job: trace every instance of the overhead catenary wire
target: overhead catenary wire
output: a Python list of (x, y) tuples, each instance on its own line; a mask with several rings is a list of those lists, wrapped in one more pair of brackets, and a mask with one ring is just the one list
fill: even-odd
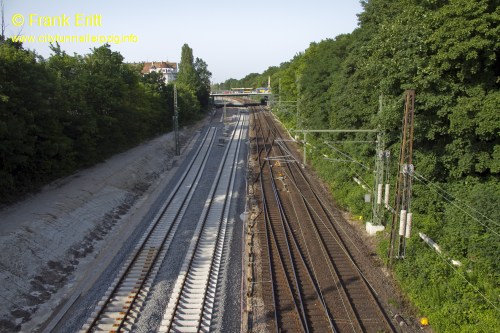
[[(455, 207), (480, 224), (496, 235), (500, 237), (500, 233), (494, 230), (486, 224), (478, 219), (465, 209), (461, 206), (464, 206), (470, 210), (484, 218), (497, 226), (500, 226), (500, 223), (493, 220), (480, 212), (466, 203), (458, 199), (442, 188), (428, 180), (422, 175), (414, 171), (413, 174), (413, 178), (414, 178), (423, 184), (432, 189), (444, 199)], [(360, 162), (348, 154), (333, 146), (331, 141), (324, 141), (325, 144), (332, 149), (347, 159), (347, 160), (359, 165), (366, 170), (373, 171), (373, 170), (364, 164)], [(355, 171), (353, 167), (350, 167), (351, 171), (364, 183), (368, 185), (366, 181)], [(315, 149), (317, 147), (311, 146)], [(460, 203), (459, 206), (456, 202)]]
[[(497, 226), (500, 225), (493, 220), (486, 217), (482, 214), (462, 201), (459, 200), (445, 190), (434, 184), (423, 176), (415, 172), (414, 174), (414, 178), (434, 191), (444, 199), (458, 209), (494, 234), (500, 237), (500, 234), (474, 216), (455, 202), (456, 201), (466, 206), (471, 210), (481, 215), (493, 223)], [(442, 192), (446, 193), (447, 196), (445, 196)]]
[(339, 149), (330, 144), (330, 142), (326, 141), (323, 142), (329, 147), (348, 159), (364, 168), (365, 169), (369, 171), (372, 171), (372, 169), (364, 164), (358, 161), (349, 155), (345, 153)]
[[(500, 223), (494, 221), (472, 207), (468, 205), (464, 202), (456, 198), (448, 192), (425, 178), (423, 175), (414, 172), (414, 178), (422, 183), (432, 189), (444, 199), (483, 226), (498, 236), (500, 236), (498, 232), (492, 229), (486, 224), (482, 222), (456, 203), (457, 202), (471, 210), (480, 215), (497, 226), (500, 226)], [(346, 158), (355, 163), (361, 166), (367, 170), (371, 170), (370, 168), (355, 159), (349, 155), (343, 152), (339, 149), (331, 145), (325, 141), (328, 146), (339, 153)], [(366, 181), (360, 177), (358, 173), (351, 167), (350, 169), (366, 184)], [(442, 194), (445, 193), (446, 195)]]
[[(348, 159), (346, 160), (329, 158), (327, 155), (323, 154), (325, 158), (325, 160), (336, 162), (346, 162), (350, 163), (355, 162), (355, 163), (360, 165), (369, 171), (373, 171), (374, 170), (370, 168), (354, 159), (354, 158), (346, 153), (343, 152), (336, 148), (330, 147), (337, 151)], [(373, 191), (373, 188), (363, 178), (359, 173), (355, 171), (354, 167), (350, 166), (349, 167), (349, 168), (357, 177), (360, 181), (372, 191)], [(311, 143), (306, 143), (314, 150), (319, 150), (316, 146), (309, 144)], [(328, 141), (324, 141), (326, 142), (324, 143), (328, 145)]]
[(496, 222), (482, 213), (476, 209), (468, 205), (467, 203), (456, 198), (448, 192), (434, 183), (427, 179), (422, 175), (415, 172), (416, 175), (420, 177), (426, 181), (431, 185), (441, 191), (445, 193), (449, 196), (454, 198), (454, 200), (459, 202), (471, 210), (480, 215), (489, 221), (492, 222), (498, 226), (500, 226), (500, 222)]
[(327, 142), (334, 143), (375, 143), (378, 141), (374, 140), (369, 140), (371, 141), (363, 140), (349, 140), (335, 141), (331, 141), (331, 140)]
[[(333, 141), (325, 141), (325, 142), (328, 146), (336, 151), (346, 158), (348, 159), (346, 160), (338, 160), (336, 161), (346, 162), (353, 162), (361, 166), (365, 169), (372, 172), (374, 170), (358, 161), (348, 154), (344, 152), (339, 149), (328, 144), (332, 142)], [(352, 166), (349, 166), (349, 168), (357, 177), (357, 178), (369, 188), (373, 191), (373, 190), (372, 186), (367, 183), (363, 178)], [(335, 161), (334, 159), (331, 159), (324, 155), (328, 161), (329, 160)], [(364, 141), (367, 142), (369, 141)]]
[(373, 187), (370, 185), (363, 179), (359, 173), (355, 171), (353, 167), (350, 167), (350, 169), (357, 177), (360, 181), (366, 185), (366, 187), (373, 191)]
[[(500, 309), (489, 299), (480, 291), (478, 287), (477, 287), (473, 284), (462, 274), (455, 268), (443, 254), (437, 251), (433, 252), (437, 253), (440, 258), (449, 266), (465, 281), (473, 288), (475, 292), (476, 292), (488, 303), (495, 309), (500, 312)], [(428, 246), (432, 248), (432, 245), (426, 243)]]

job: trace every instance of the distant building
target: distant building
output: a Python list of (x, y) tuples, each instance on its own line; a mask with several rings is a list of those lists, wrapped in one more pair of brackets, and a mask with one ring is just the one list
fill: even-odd
[(152, 72), (157, 72), (162, 74), (164, 78), (166, 84), (167, 84), (176, 80), (178, 72), (177, 63), (171, 62), (146, 62), (141, 72), (143, 74), (148, 74)]

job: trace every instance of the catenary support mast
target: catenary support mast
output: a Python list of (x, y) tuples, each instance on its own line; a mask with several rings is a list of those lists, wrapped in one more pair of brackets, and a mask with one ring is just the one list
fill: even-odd
[[(398, 176), (396, 186), (396, 195), (391, 230), (391, 237), (389, 251), (389, 256), (390, 264), (396, 258), (404, 258), (406, 253), (406, 241), (411, 235), (412, 218), (411, 207), (412, 183), (412, 179), (414, 171), (414, 167), (412, 163), (412, 152), (413, 136), (414, 114), (415, 90), (405, 90), (405, 111), (403, 121), (403, 129), (398, 170)], [(399, 228), (396, 227), (399, 220)]]
[(175, 145), (175, 153), (178, 157), (180, 154), (180, 144), (179, 133), (178, 114), (177, 93), (177, 89), (175, 83), (174, 85), (174, 108), (173, 125), (174, 129)]

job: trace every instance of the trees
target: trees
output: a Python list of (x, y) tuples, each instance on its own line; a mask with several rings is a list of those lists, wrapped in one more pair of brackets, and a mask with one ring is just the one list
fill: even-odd
[(206, 108), (210, 102), (210, 86), (211, 72), (208, 70), (208, 66), (206, 62), (200, 58), (196, 58), (194, 65), (195, 73), (196, 73), (197, 81), (196, 94), (202, 108)]
[(187, 43), (182, 46), (181, 59), (181, 63), (180, 61), (177, 83), (180, 88), (186, 90), (185, 95), (187, 97), (193, 94), (199, 102), (192, 105), (185, 105), (183, 109), (187, 111), (192, 109), (195, 113), (208, 106), (210, 101), (210, 83), (211, 73), (208, 69), (206, 62), (199, 58), (194, 59), (192, 50)]
[(179, 85), (183, 85), (194, 88), (197, 86), (197, 78), (195, 69), (194, 64), (193, 50), (189, 46), (188, 44), (183, 44), (181, 52), (181, 60), (179, 66), (177, 82)]
[(61, 114), (53, 108), (55, 101), (54, 89), (55, 85), (55, 79), (51, 72), (44, 66), (33, 52), (27, 51), (12, 43), (5, 42), (0, 45), (0, 172), (0, 195), (3, 199), (20, 190), (25, 191), (33, 189), (34, 184), (39, 184), (47, 180), (47, 175), (53, 172), (63, 172), (71, 167), (71, 143), (64, 134), (59, 119)]
[[(89, 166), (155, 135), (171, 130), (171, 120), (173, 113), (173, 85), (166, 86), (162, 77), (156, 72), (141, 77), (137, 67), (124, 63), (122, 54), (112, 51), (108, 44), (95, 48), (87, 55), (67, 55), (58, 44), (51, 47), (52, 55), (46, 60), (10, 40), (0, 42), (0, 203), (5, 203), (54, 179), (68, 174), (79, 168)], [(180, 121), (186, 123), (200, 116), (200, 100), (208, 106), (210, 73), (206, 63), (198, 58), (195, 64), (184, 68), (179, 89)], [(193, 58), (188, 47), (183, 50), (188, 60)]]
[(156, 72), (152, 72), (141, 76), (139, 83), (141, 87), (141, 97), (138, 99), (142, 101), (140, 108), (140, 112), (144, 114), (150, 114), (147, 120), (147, 126), (152, 132), (155, 135), (169, 131), (172, 127), (172, 115), (174, 114), (173, 97), (173, 89), (172, 85), (166, 85), (162, 74)]
[[(311, 44), (306, 51), (280, 66), (273, 74), (273, 91), (278, 93), (278, 82), (281, 78), (280, 96), (284, 100), (299, 101), (301, 126), (313, 128), (380, 128), (384, 130), (386, 142), (394, 157), (398, 153), (403, 105), (402, 95), (405, 89), (412, 88), (417, 92), (415, 109), (414, 162), (417, 171), (422, 177), (415, 179), (413, 192), (414, 232), (405, 260), (396, 262), (394, 269), (404, 289), (423, 314), (429, 316), (436, 332), (487, 332), (500, 325), (498, 313), (499, 275), (498, 258), (498, 215), (496, 207), (500, 204), (500, 188), (498, 179), (500, 171), (500, 112), (500, 47), (498, 38), (500, 26), (500, 8), (495, 0), (468, 1), (464, 0), (443, 1), (415, 0), (367, 0), (362, 2), (364, 10), (359, 16), (359, 27), (350, 34)], [(328, 136), (320, 136), (316, 142), (311, 134), (307, 139), (316, 149), (310, 151), (310, 161), (330, 185), (337, 201), (357, 215), (366, 215), (367, 207), (362, 204), (363, 191), (350, 181), (354, 175), (370, 180), (372, 170), (364, 170), (351, 163), (325, 161), (322, 154), (335, 154), (322, 143)], [(341, 143), (334, 147), (363, 162), (369, 169), (373, 167), (374, 145)], [(418, 231), (423, 231), (440, 244), (446, 255), (440, 256), (418, 239)], [(290, 128), (297, 125), (296, 112), (278, 114)], [(329, 136), (334, 140), (346, 139), (369, 140), (364, 135), (350, 135)], [(383, 94), (383, 113), (378, 115), (378, 97)], [(447, 257), (460, 261), (463, 266), (453, 267)], [(251, 74), (253, 82), (263, 79), (263, 75)]]

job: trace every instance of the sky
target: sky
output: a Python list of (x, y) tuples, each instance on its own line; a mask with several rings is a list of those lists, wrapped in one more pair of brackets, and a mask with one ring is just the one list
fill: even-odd
[(49, 40), (58, 36), (76, 36), (74, 41), (60, 42), (61, 48), (69, 54), (88, 54), (92, 48), (102, 45), (101, 40), (110, 41), (111, 49), (122, 53), (126, 62), (163, 61), (180, 62), (181, 46), (187, 43), (193, 50), (193, 55), (202, 59), (207, 63), (214, 83), (219, 83), (231, 78), (240, 79), (251, 73), (261, 73), (271, 66), (277, 66), (292, 59), (294, 55), (307, 49), (310, 43), (333, 38), (340, 34), (352, 32), (357, 26), (357, 16), (362, 10), (359, 0), (253, 0), (249, 1), (207, 0), (151, 0), (147, 1), (101, 0), (3, 0), (4, 6), (5, 36), (9, 37), (16, 36), (34, 38), (34, 42), (25, 42), (24, 46), (45, 57), (50, 57)]

